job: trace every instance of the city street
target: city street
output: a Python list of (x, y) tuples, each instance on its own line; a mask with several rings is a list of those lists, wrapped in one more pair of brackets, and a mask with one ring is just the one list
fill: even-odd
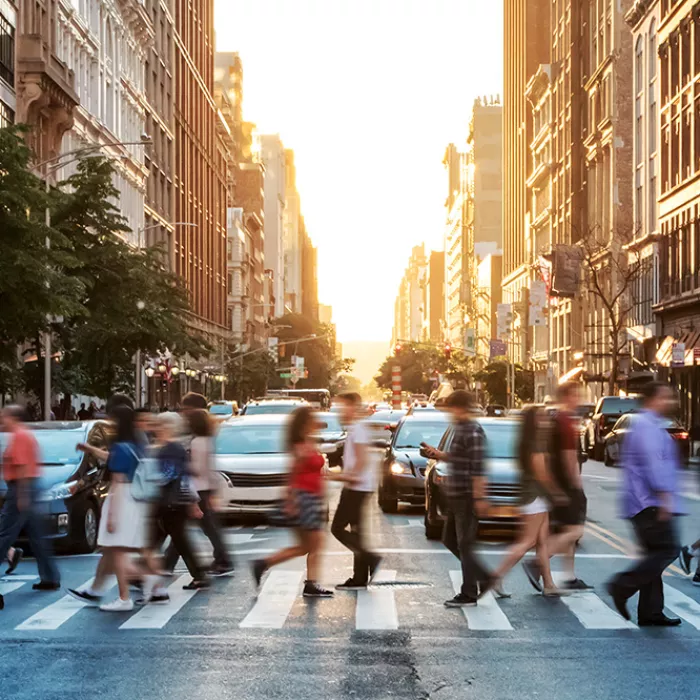
[[(700, 594), (674, 565), (666, 579), (667, 607), (684, 621), (678, 629), (640, 629), (615, 614), (603, 584), (634, 552), (626, 525), (617, 519), (615, 501), (620, 472), (589, 461), (584, 468), (590, 518), (578, 557), (578, 574), (596, 590), (550, 601), (535, 594), (519, 567), (505, 580), (512, 599), (496, 601), (488, 596), (476, 609), (446, 610), (441, 603), (451, 595), (458, 563), (440, 544), (425, 540), (420, 510), (403, 507), (398, 515), (386, 516), (372, 505), (372, 540), (386, 558), (377, 583), (366, 593), (337, 592), (333, 600), (307, 601), (301, 597), (302, 563), (300, 559), (269, 573), (256, 604), (248, 560), (278, 547), (288, 538), (285, 532), (252, 522), (228, 524), (226, 537), (237, 555), (238, 569), (233, 577), (215, 580), (210, 591), (181, 591), (189, 576), (182, 572), (171, 586), (171, 602), (119, 615), (86, 608), (61, 593), (38, 593), (30, 590), (36, 571), (33, 560), (24, 561), (14, 576), (0, 578), (6, 606), (0, 617), (0, 668), (4, 669), (1, 697), (16, 700), (78, 700), (84, 698), (197, 700), (283, 698), (328, 699), (370, 698), (374, 699), (469, 698), (507, 700), (525, 698), (620, 700), (648, 697), (664, 700), (691, 697), (697, 681), (695, 669), (700, 648)], [(78, 586), (91, 579), (97, 559), (90, 555), (60, 558), (64, 587)], [(694, 472), (685, 475), (689, 516), (682, 521), (683, 541), (695, 540), (700, 532), (700, 498)], [(350, 557), (329, 539), (323, 583), (334, 584), (347, 578)], [(491, 566), (499, 560), (505, 544), (490, 537), (481, 548)]]

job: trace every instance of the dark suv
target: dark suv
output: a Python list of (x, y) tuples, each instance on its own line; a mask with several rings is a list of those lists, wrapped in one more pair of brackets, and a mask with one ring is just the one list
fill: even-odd
[(641, 402), (638, 397), (605, 396), (598, 401), (586, 428), (586, 432), (584, 436), (584, 449), (592, 458), (601, 461), (604, 456), (605, 437), (610, 432), (620, 416), (640, 408)]

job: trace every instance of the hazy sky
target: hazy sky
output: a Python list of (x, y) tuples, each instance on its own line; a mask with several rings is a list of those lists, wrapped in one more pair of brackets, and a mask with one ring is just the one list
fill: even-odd
[(332, 305), (340, 340), (390, 340), (395, 295), (412, 246), (424, 241), (429, 248), (442, 249), (446, 182), (441, 159), (448, 142), (464, 140), (473, 98), (502, 92), (502, 3), (498, 0), (216, 0), (217, 49), (240, 52), (244, 68), (244, 116), (265, 133), (280, 133), (287, 148), (294, 148), (302, 207), (308, 230), (318, 248), (319, 301)]

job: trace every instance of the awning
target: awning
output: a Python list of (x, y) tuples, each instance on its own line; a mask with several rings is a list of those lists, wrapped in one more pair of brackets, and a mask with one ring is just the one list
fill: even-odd
[(577, 366), (567, 372), (558, 379), (558, 384), (561, 385), (569, 381), (572, 381), (579, 378), (583, 371), (583, 367)]
[(673, 346), (677, 343), (683, 343), (685, 347), (684, 366), (693, 366), (694, 362), (694, 349), (700, 346), (700, 330), (686, 331), (678, 338), (671, 336), (666, 336), (660, 346), (656, 354), (656, 363), (661, 366), (670, 367), (671, 363)]

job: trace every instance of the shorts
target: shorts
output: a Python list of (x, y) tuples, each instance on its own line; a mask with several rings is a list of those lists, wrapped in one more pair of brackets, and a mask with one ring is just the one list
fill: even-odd
[(294, 498), (297, 508), (298, 515), (292, 520), (291, 525), (304, 530), (324, 530), (327, 520), (327, 510), (324, 497), (320, 494), (313, 493), (298, 489), (294, 491)]
[(550, 505), (543, 497), (536, 497), (532, 502), (521, 506), (520, 509), (522, 515), (533, 515), (550, 512)]
[(569, 503), (564, 506), (555, 506), (551, 513), (552, 520), (562, 526), (573, 526), (585, 524), (587, 509), (587, 499), (585, 494), (582, 490), (567, 494), (570, 499)]

